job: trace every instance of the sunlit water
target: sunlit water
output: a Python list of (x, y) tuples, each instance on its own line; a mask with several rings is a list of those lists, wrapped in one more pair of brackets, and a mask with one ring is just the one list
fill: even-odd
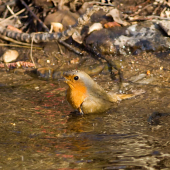
[(170, 97), (164, 97), (170, 94), (170, 89), (161, 89), (159, 94), (154, 94), (149, 91), (154, 88), (143, 86), (147, 93), (133, 99), (123, 101), (106, 113), (96, 115), (74, 116), (70, 115), (71, 108), (65, 100), (65, 93), (67, 86), (61, 82), (50, 82), (32, 79), (28, 76), (17, 77), (16, 75), (12, 74), (1, 73), (2, 75), (0, 91), (0, 116), (0, 153), (1, 157), (0, 166), (1, 169), (21, 169), (25, 170), (29, 169), (70, 170), (104, 169), (108, 170), (115, 169), (166, 169), (170, 168), (169, 159), (169, 131), (170, 127), (167, 121), (170, 116), (166, 116), (165, 120), (162, 124), (156, 125), (149, 125), (148, 120), (149, 116), (155, 111), (160, 111), (168, 113), (168, 106)]

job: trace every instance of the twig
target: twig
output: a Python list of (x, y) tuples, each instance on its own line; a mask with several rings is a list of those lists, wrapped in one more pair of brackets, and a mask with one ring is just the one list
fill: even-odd
[(161, 11), (160, 16), (164, 16), (164, 14), (167, 9), (167, 7), (166, 7)]
[[(12, 15), (9, 17), (5, 19), (0, 22), (0, 26), (3, 22), (5, 22), (20, 14), (26, 10), (27, 9), (23, 9), (19, 11), (20, 12), (15, 13), (15, 15), (16, 16)], [(31, 6), (33, 4), (28, 5)]]
[(167, 3), (166, 0), (162, 0), (164, 1), (164, 4), (168, 5), (169, 8), (170, 6), (170, 2), (168, 1)]
[(56, 42), (58, 46), (60, 53), (61, 54), (63, 55), (64, 54), (62, 48), (60, 46), (59, 42)]
[[(12, 44), (6, 44), (0, 43), (0, 46), (6, 46), (13, 47), (26, 48), (31, 48), (31, 46), (20, 45)], [(33, 46), (33, 48), (41, 50), (43, 49), (40, 47)]]
[(6, 9), (3, 15), (3, 19), (5, 19), (9, 11), (7, 10), (9, 9)]
[(170, 20), (170, 18), (166, 18), (158, 16), (152, 15), (145, 17), (139, 16), (138, 18), (132, 19), (130, 17), (128, 21), (131, 22), (142, 20), (145, 20), (143, 21), (148, 20), (152, 20), (153, 22), (153, 19), (158, 20)]
[(0, 34), (0, 38), (4, 39), (4, 40), (12, 42), (18, 44), (26, 46), (30, 46), (30, 44), (28, 43), (24, 43), (13, 39)]
[(37, 68), (32, 55), (32, 48), (35, 35), (35, 33), (32, 38), (31, 44), (30, 57), (32, 61), (35, 66), (35, 68)]
[(8, 69), (12, 67), (14, 68), (19, 67), (34, 67), (36, 66), (32, 63), (23, 61), (16, 61), (18, 62), (10, 63), (6, 63), (6, 65), (5, 67), (5, 63), (1, 63), (0, 65), (0, 69), (1, 68), (7, 67)]
[(47, 26), (36, 16), (28, 6), (24, 1), (25, 0), (20, 0), (21, 2), (31, 14), (42, 26), (48, 33), (49, 31), (49, 30)]
[(72, 46), (61, 40), (58, 40), (59, 43), (66, 47), (70, 50), (79, 55), (81, 55), (83, 54), (79, 51), (73, 48)]
[(108, 3), (109, 4), (100, 2), (93, 1), (91, 2), (87, 2), (90, 4), (96, 4), (104, 6), (108, 6), (115, 7), (115, 5)]
[(157, 7), (155, 9), (152, 14), (155, 15), (156, 13), (160, 8), (162, 4), (160, 2)]
[(0, 13), (6, 9), (6, 5), (13, 6), (15, 6), (17, 1), (15, 0), (13, 0), (13, 1), (5, 3), (5, 4), (0, 6)]
[(8, 4), (7, 7), (7, 8), (14, 17), (17, 18), (17, 21), (20, 26), (21, 22), (18, 17), (12, 10), (9, 6)]
[(144, 10), (148, 7), (153, 5), (154, 4), (149, 4), (147, 5), (141, 9), (138, 10), (138, 11), (131, 15), (131, 17), (132, 17), (139, 14), (140, 12)]

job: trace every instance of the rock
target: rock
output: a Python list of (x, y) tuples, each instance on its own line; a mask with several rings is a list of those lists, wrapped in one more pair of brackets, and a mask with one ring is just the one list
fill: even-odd
[(148, 78), (144, 79), (143, 79), (137, 82), (140, 84), (149, 84), (155, 80), (157, 79), (153, 77)]
[(60, 10), (52, 14), (49, 14), (45, 19), (44, 23), (48, 26), (50, 26), (52, 22), (57, 22), (62, 24), (64, 28), (64, 30), (68, 28), (69, 28), (70, 25), (72, 25), (76, 24), (77, 20), (79, 16), (75, 13), (69, 12), (71, 11), (64, 10)]
[(159, 24), (162, 29), (166, 32), (169, 37), (170, 35), (170, 21), (164, 20), (166, 21), (160, 21)]
[(16, 50), (7, 50), (0, 58), (0, 60), (4, 62), (4, 63), (8, 63), (14, 61), (18, 58), (19, 54)]
[(146, 77), (146, 74), (139, 74), (139, 75), (131, 77), (129, 80), (129, 81), (136, 82)]
[(165, 37), (160, 28), (159, 25), (148, 21), (126, 27), (115, 27), (107, 29), (103, 29), (95, 31), (88, 35), (84, 41), (86, 45), (87, 46), (92, 48), (93, 49), (98, 49), (98, 51), (102, 54), (124, 54), (122, 55), (131, 54), (138, 54), (139, 52), (146, 51), (148, 52), (153, 51), (157, 51), (169, 49), (170, 43), (170, 39), (169, 37)]

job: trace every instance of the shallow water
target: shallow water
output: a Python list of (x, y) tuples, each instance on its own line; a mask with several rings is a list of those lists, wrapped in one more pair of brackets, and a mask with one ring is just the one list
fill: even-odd
[[(49, 169), (74, 170), (78, 169), (83, 170), (92, 169), (96, 170), (101, 169), (111, 170), (112, 169), (170, 169), (170, 146), (169, 142), (170, 136), (169, 129), (170, 89), (168, 76), (169, 72), (165, 71), (160, 74), (160, 70), (158, 65), (158, 69), (154, 69), (152, 82), (147, 84), (148, 81), (144, 79), (142, 83), (135, 84), (128, 86), (133, 89), (142, 89), (147, 92), (135, 98), (129, 100), (125, 100), (119, 103), (106, 113), (95, 115), (74, 116), (70, 114), (71, 108), (65, 100), (65, 92), (67, 87), (63, 82), (55, 81), (45, 81), (32, 78), (27, 75), (18, 75), (11, 73), (1, 72), (0, 97), (0, 116), (0, 153), (1, 157), (0, 166), (1, 169)], [(104, 87), (111, 89), (118, 82), (112, 82), (108, 75), (103, 74), (95, 77), (96, 81)], [(148, 121), (153, 112), (166, 113), (165, 116), (160, 116), (157, 123), (153, 125)], [(135, 74), (134, 70), (138, 66), (133, 66), (133, 69), (125, 73), (126, 79)], [(148, 66), (140, 66), (142, 71), (146, 70)], [(165, 60), (164, 66), (169, 66)]]

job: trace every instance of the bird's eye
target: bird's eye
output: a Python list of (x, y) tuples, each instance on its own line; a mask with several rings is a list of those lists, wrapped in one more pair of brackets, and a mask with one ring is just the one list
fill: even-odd
[(80, 77), (76, 76), (75, 75), (74, 80), (78, 80), (79, 78)]

